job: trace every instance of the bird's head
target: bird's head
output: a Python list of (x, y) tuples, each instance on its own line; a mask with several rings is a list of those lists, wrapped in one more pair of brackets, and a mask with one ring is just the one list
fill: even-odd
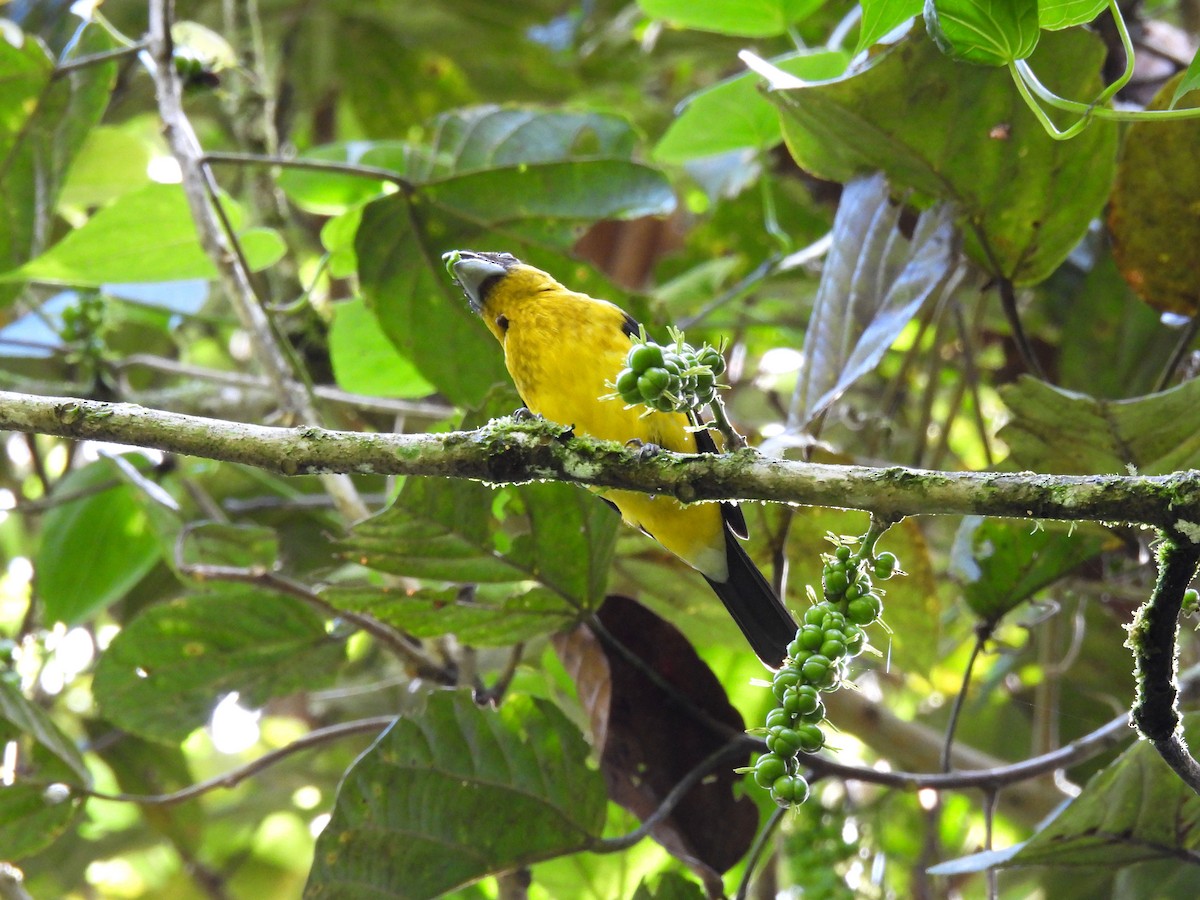
[(446, 253), (442, 257), (451, 276), (462, 289), (472, 310), (481, 316), (488, 327), (498, 339), (502, 340), (510, 319), (519, 315), (523, 304), (545, 291), (564, 290), (548, 273), (525, 264), (510, 253), (456, 250)]

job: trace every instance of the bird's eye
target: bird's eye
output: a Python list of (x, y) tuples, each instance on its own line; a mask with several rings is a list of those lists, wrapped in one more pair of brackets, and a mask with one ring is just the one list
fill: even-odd
[(498, 315), (495, 320), (495, 323), (500, 330), (506, 332), (509, 324), (507, 317), (503, 315)]

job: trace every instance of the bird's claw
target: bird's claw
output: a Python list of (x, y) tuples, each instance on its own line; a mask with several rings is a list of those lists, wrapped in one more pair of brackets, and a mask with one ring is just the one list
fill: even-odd
[(543, 418), (540, 414), (534, 414), (525, 405), (512, 412), (512, 419), (516, 422), (525, 422)]
[(645, 442), (638, 438), (634, 438), (626, 441), (624, 447), (637, 450), (637, 458), (640, 460), (648, 460), (658, 455), (662, 450), (660, 445), (650, 442)]

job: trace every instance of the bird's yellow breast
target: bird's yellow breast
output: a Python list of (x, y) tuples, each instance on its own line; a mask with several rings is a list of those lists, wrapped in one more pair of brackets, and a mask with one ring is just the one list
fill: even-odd
[[(533, 412), (597, 438), (622, 442), (634, 439), (678, 452), (695, 453), (698, 447), (683, 413), (645, 413), (645, 407), (627, 408), (620, 398), (601, 399), (613, 393), (612, 383), (623, 366), (631, 341), (625, 330), (626, 314), (613, 304), (567, 290), (538, 270), (520, 265), (491, 291), (483, 314), (489, 328), (503, 345), (506, 365), (525, 404)], [(715, 580), (724, 580), (727, 573), (724, 524), (718, 504), (684, 506), (673, 499), (623, 491), (608, 491), (603, 495), (617, 506), (627, 522), (646, 531), (673, 553)]]

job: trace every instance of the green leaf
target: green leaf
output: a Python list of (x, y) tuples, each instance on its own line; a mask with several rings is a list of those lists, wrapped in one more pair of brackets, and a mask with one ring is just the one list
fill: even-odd
[[(101, 460), (71, 473), (57, 484), (53, 496), (69, 497), (80, 492), (86, 496), (56, 506), (44, 517), (41, 541), (33, 559), (38, 594), (49, 622), (61, 621), (71, 625), (80, 623), (123, 597), (160, 560), (159, 543), (131, 485), (120, 483), (109, 462)], [(112, 487), (89, 494), (111, 483)]]
[(1088, 531), (1034, 525), (968, 515), (961, 522), (951, 552), (949, 571), (961, 587), (964, 599), (973, 612), (982, 619), (993, 622), (1098, 553), (1102, 545), (1101, 537)]
[[(823, 85), (794, 86), (783, 73), (771, 77), (775, 89), (769, 95), (780, 107), (785, 139), (798, 164), (818, 177), (845, 183), (858, 174), (883, 169), (894, 189), (910, 188), (926, 196), (954, 201), (971, 228), (965, 229), (967, 249), (989, 271), (1023, 284), (1041, 281), (1056, 269), (1083, 236), (1108, 197), (1115, 164), (1117, 131), (1112, 123), (1096, 122), (1072, 141), (1052, 141), (1024, 103), (1006, 71), (955, 64), (918, 33), (876, 54), (863, 69)], [(1052, 89), (1065, 96), (1095, 96), (1104, 47), (1094, 35), (1076, 30), (1046, 33), (1031, 63)]]
[(421, 639), (453, 634), (460, 643), (471, 646), (507, 646), (539, 636), (563, 630), (577, 620), (579, 613), (559, 595), (541, 587), (528, 590), (513, 585), (481, 585), (467, 593), (459, 589), (410, 591), (403, 588), (358, 585), (329, 587), (321, 592), (321, 597), (338, 610), (368, 614)]
[(240, 586), (184, 597), (146, 610), (131, 621), (113, 640), (98, 664), (92, 689), (105, 716), (122, 728), (152, 740), (177, 743), (206, 722), (218, 701), (225, 695), (237, 690), (246, 706), (263, 706), (270, 698), (330, 684), (344, 656), (343, 643), (328, 636), (323, 618), (296, 599)]
[(336, 303), (333, 323), (329, 332), (329, 350), (336, 382), (343, 390), (380, 397), (416, 398), (430, 395), (434, 390), (409, 360), (399, 354), (383, 333), (376, 319), (360, 298)]
[(539, 582), (575, 607), (594, 608), (603, 598), (609, 562), (618, 520), (592, 494), (564, 484), (534, 484), (512, 489), (529, 521), (516, 538), (499, 528), (491, 515), (497, 493), (480, 483), (454, 479), (425, 478), (408, 480), (391, 508), (355, 526), (346, 544), (351, 554), (363, 565), (394, 574), (424, 579), (462, 583)]
[(861, 3), (862, 13), (858, 41), (854, 51), (854, 56), (871, 46), (905, 22), (922, 13), (924, 0), (865, 0)]
[(89, 133), (68, 173), (59, 198), (59, 206), (86, 209), (106, 204), (126, 193), (149, 183), (148, 167), (151, 157), (151, 149), (147, 142), (127, 128), (102, 125), (96, 127)]
[(5, 677), (0, 674), (0, 746), (20, 735), (29, 735), (73, 771), (82, 785), (90, 784), (91, 779), (81, 754), (74, 742), (63, 733), (46, 712), (23, 695), (18, 688)]
[[(178, 185), (152, 184), (126, 194), (95, 214), (82, 227), (71, 232), (41, 256), (1, 276), (0, 280), (24, 280), (95, 287), (110, 282), (152, 282), (216, 277), (217, 271), (200, 245), (182, 188)], [(268, 228), (250, 228), (238, 234), (250, 266), (256, 271), (276, 263), (286, 251), (280, 235)], [(241, 215), (234, 209), (230, 210), (235, 226)]]
[(588, 748), (575, 726), (549, 701), (509, 695), (498, 709), (481, 709), (463, 692), (434, 692), (423, 713), (398, 719), (352, 767), (341, 784), (331, 820), (317, 841), (313, 866), (304, 895), (309, 900), (351, 896), (433, 898), (484, 876), (585, 849), (598, 837), (605, 818), (605, 790), (598, 772), (587, 765)]
[(706, 895), (700, 885), (677, 872), (665, 871), (651, 885), (651, 879), (644, 879), (638, 886), (631, 900), (704, 900)]
[(5, 858), (18, 861), (48, 847), (69, 827), (79, 811), (81, 804), (77, 798), (58, 799), (54, 793), (40, 786), (17, 783), (9, 786), (0, 785), (0, 846), (4, 846)]
[[(1157, 310), (1167, 311), (1190, 317), (1200, 312), (1200, 274), (1191, 249), (1200, 243), (1200, 173), (1195, 165), (1195, 150), (1200, 138), (1200, 118), (1155, 122), (1134, 122), (1126, 130), (1108, 217), (1114, 259), (1126, 281), (1143, 300)], [(1177, 75), (1160, 89), (1146, 109), (1162, 110), (1183, 84), (1185, 75)], [(1181, 107), (1200, 108), (1200, 96), (1182, 97)]]
[(1058, 30), (1091, 22), (1108, 7), (1108, 0), (1038, 0), (1038, 20), (1041, 28), (1047, 30)]
[(638, 0), (638, 4), (648, 16), (669, 21), (677, 26), (704, 31), (750, 37), (765, 37), (787, 33), (790, 27), (821, 7), (823, 0)]
[[(1148, 741), (1137, 741), (1107, 768), (1092, 777), (1066, 809), (1022, 846), (1008, 864), (1027, 865), (1122, 866), (1145, 860), (1192, 858), (1200, 847), (1200, 798), (1171, 770)], [(1185, 736), (1193, 747), (1200, 738), (1200, 719), (1194, 714), (1185, 717)]]
[(1058, 474), (1126, 474), (1131, 471), (1150, 476), (1200, 467), (1200, 381), (1192, 380), (1163, 392), (1128, 400), (1110, 401), (1060, 389), (1030, 377), (1025, 377), (1000, 389), (1001, 396), (1013, 416), (998, 434), (1009, 445), (1013, 467)]
[(1014, 61), (1027, 58), (1035, 50), (1040, 36), (1038, 0), (926, 0), (924, 7), (925, 22), (931, 36), (942, 52), (957, 60), (985, 66), (1005, 66)]
[(180, 546), (179, 556), (185, 565), (212, 565), (271, 571), (277, 566), (279, 555), (279, 536), (273, 528), (245, 523), (210, 522), (197, 523), (185, 531)]
[[(683, 111), (671, 124), (654, 149), (654, 158), (660, 162), (675, 163), (743, 148), (765, 149), (777, 145), (781, 140), (778, 117), (769, 101), (762, 96), (757, 76), (748, 72), (721, 82), (694, 95), (686, 101)], [(771, 60), (780, 69), (807, 81), (821, 81), (841, 76), (849, 60), (849, 55), (840, 51), (803, 51)]]
[(1200, 52), (1197, 52), (1176, 85), (1168, 108), (1173, 109), (1177, 107), (1181, 98), (1192, 91), (1200, 88)]
[(511, 244), (527, 241), (564, 250), (572, 246), (586, 225), (601, 219), (665, 214), (674, 208), (673, 192), (660, 172), (629, 160), (635, 137), (627, 122), (612, 116), (482, 107), (444, 115), (435, 122), (435, 143), (412, 153), (406, 163), (413, 189), (377, 199), (364, 208), (355, 246), (363, 295), (391, 342), (451, 401), (465, 405), (477, 403), (491, 385), (507, 381), (496, 344), (447, 279), (439, 258), (442, 252), (486, 241), (494, 247), (498, 231)]
[[(52, 78), (53, 63), (38, 40), (31, 34), (17, 47), (7, 40), (0, 40), (0, 271), (11, 269), (40, 251), (66, 172), (86, 138), (103, 114), (116, 78), (117, 64), (113, 61), (84, 67), (56, 80)], [(101, 26), (87, 25), (66, 55), (64, 61), (113, 49), (114, 41)], [(16, 287), (0, 284), (0, 307), (15, 295)]]
[[(292, 202), (305, 211), (318, 215), (337, 215), (380, 195), (388, 182), (361, 175), (351, 175), (313, 169), (284, 167), (276, 182)], [(381, 142), (356, 141), (324, 145), (308, 150), (298, 158), (304, 161), (344, 163), (367, 166), (380, 164), (367, 158), (372, 152), (395, 148), (402, 152), (405, 145), (399, 142)], [(403, 175), (404, 168), (395, 166), (399, 153), (388, 154), (397, 175)]]

